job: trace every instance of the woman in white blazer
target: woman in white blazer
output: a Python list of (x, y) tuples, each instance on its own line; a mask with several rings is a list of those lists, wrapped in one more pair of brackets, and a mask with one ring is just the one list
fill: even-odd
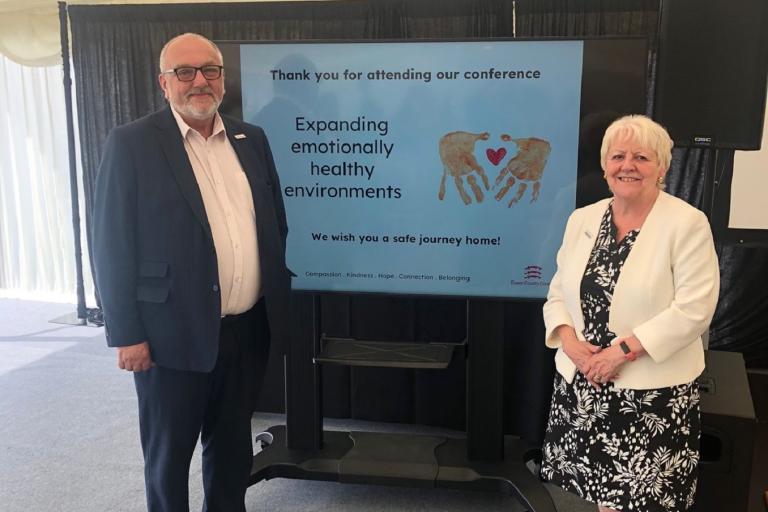
[(543, 451), (542, 478), (598, 504), (600, 510), (683, 511), (691, 508), (695, 495), (699, 449), (699, 395), (695, 380), (705, 367), (701, 334), (707, 330), (715, 309), (719, 288), (719, 270), (710, 227), (704, 213), (663, 191), (664, 176), (670, 166), (672, 142), (665, 129), (646, 117), (637, 115), (619, 118), (606, 130), (600, 154), (604, 175), (613, 197), (576, 210), (569, 219), (557, 258), (558, 269), (552, 280), (543, 312), (546, 328), (546, 346), (557, 349), (555, 385)]

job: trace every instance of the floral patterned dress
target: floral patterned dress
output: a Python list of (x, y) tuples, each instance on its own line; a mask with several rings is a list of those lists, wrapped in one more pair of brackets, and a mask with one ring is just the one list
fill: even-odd
[[(543, 449), (541, 477), (587, 500), (615, 509), (647, 512), (688, 510), (694, 502), (699, 456), (699, 391), (695, 382), (664, 388), (646, 390), (616, 389), (612, 383), (605, 384), (598, 390), (594, 389), (578, 371), (572, 383), (568, 384), (560, 374), (556, 374), (549, 418)], [(616, 243), (616, 229), (612, 221), (612, 211), (610, 205), (602, 219), (600, 229), (581, 283), (581, 304), (585, 325), (584, 337), (592, 344), (607, 347), (616, 335), (608, 330), (608, 320), (613, 291), (623, 264), (631, 250), (639, 231), (630, 231), (620, 242)]]

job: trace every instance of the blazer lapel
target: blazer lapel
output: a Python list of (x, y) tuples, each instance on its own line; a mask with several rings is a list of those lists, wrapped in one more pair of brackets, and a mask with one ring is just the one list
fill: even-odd
[(660, 240), (659, 236), (663, 229), (664, 216), (663, 214), (664, 206), (668, 196), (665, 192), (660, 191), (637, 236), (632, 247), (623, 264), (621, 272), (614, 288), (613, 297), (621, 297), (626, 286), (632, 287), (631, 280), (643, 280), (649, 277), (641, 272), (644, 264), (655, 259), (657, 253), (660, 249)]
[(213, 239), (199, 188), (177, 124), (169, 108), (165, 108), (158, 116), (157, 123), (160, 133), (160, 143), (168, 161), (171, 172), (183, 196), (189, 204), (194, 215), (200, 223), (209, 240), (213, 243)]
[[(580, 283), (587, 265), (599, 232), (601, 221), (611, 199), (606, 199), (589, 208), (580, 229), (578, 241), (572, 256), (576, 260), (575, 269), (575, 275)], [(577, 282), (575, 290), (580, 290), (580, 286)]]

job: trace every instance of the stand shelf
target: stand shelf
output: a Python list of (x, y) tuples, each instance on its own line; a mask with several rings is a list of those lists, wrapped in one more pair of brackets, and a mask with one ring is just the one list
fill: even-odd
[(354, 366), (435, 369), (442, 369), (447, 368), (453, 356), (454, 346), (445, 344), (362, 341), (354, 339), (324, 337), (321, 340), (322, 351), (312, 359), (315, 363)]

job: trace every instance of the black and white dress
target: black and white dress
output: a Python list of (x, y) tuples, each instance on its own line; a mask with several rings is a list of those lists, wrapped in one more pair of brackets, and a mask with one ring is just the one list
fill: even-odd
[[(663, 388), (646, 390), (617, 389), (609, 382), (596, 391), (578, 371), (570, 385), (560, 374), (556, 374), (549, 419), (543, 449), (542, 478), (588, 500), (613, 509), (646, 512), (687, 510), (692, 506), (695, 494), (699, 453), (699, 392), (695, 382)], [(607, 347), (616, 335), (608, 330), (608, 320), (613, 291), (623, 264), (631, 250), (639, 231), (631, 231), (617, 244), (610, 205), (602, 219), (599, 232), (581, 283), (581, 306), (585, 324), (584, 338), (592, 344)]]

